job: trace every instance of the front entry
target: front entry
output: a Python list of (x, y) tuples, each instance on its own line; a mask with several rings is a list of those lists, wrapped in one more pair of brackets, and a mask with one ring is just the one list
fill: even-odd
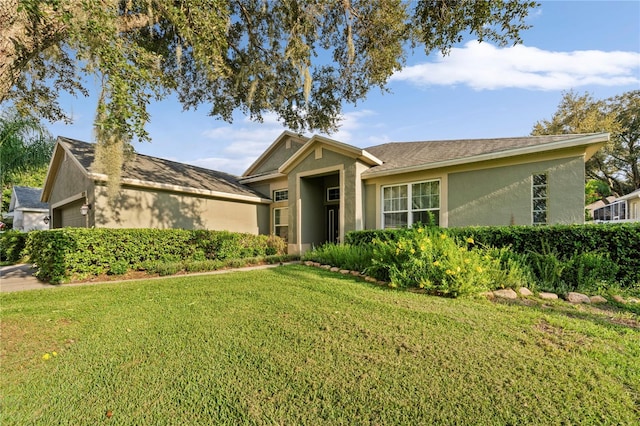
[(327, 205), (326, 208), (326, 241), (330, 243), (339, 243), (339, 205)]

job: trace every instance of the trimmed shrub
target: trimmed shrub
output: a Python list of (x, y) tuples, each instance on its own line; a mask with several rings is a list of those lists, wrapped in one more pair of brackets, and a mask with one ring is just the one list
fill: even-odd
[[(123, 274), (130, 270), (144, 270), (165, 275), (178, 268), (176, 272), (183, 270), (183, 262), (199, 262), (247, 257), (266, 256), (268, 252), (279, 256), (285, 253), (277, 251), (285, 247), (285, 243), (272, 236), (233, 233), (224, 231), (201, 231), (170, 229), (165, 230), (153, 229), (101, 229), (66, 228), (48, 231), (35, 231), (29, 234), (26, 251), (37, 268), (37, 274), (39, 278), (53, 282), (59, 282), (76, 277), (84, 277), (109, 273), (114, 274)], [(169, 265), (160, 267), (161, 263)]]
[(23, 253), (26, 243), (27, 233), (11, 230), (10, 230), (0, 234), (0, 260), (14, 263), (19, 261), (23, 257)]

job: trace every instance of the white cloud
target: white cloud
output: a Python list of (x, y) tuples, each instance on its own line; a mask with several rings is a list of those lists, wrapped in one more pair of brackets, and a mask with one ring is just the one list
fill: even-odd
[(612, 86), (640, 84), (640, 53), (636, 52), (613, 51), (609, 52), (594, 50), (563, 52), (548, 51), (533, 47), (518, 45), (512, 47), (500, 48), (485, 42), (470, 41), (461, 48), (453, 48), (448, 56), (438, 58), (435, 62), (425, 63), (407, 67), (392, 76), (392, 81), (405, 81), (419, 86), (442, 85), (466, 85), (476, 90), (491, 90), (509, 88), (516, 88), (536, 90), (566, 90), (588, 85)]

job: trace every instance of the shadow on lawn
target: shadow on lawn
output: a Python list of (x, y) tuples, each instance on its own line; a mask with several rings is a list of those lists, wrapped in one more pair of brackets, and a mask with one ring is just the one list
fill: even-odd
[[(590, 321), (596, 324), (616, 328), (622, 327), (640, 330), (640, 304), (626, 304), (610, 301), (605, 304), (592, 305), (586, 304), (575, 305), (561, 300), (550, 303), (546, 301), (530, 298), (513, 300), (496, 298), (492, 302), (502, 304), (524, 306), (544, 312), (552, 312), (572, 318)], [(350, 275), (343, 275), (328, 271), (313, 268), (314, 272), (336, 279), (342, 279), (393, 292), (406, 291), (417, 293), (414, 289), (394, 289), (374, 283), (368, 282)], [(307, 271), (299, 269), (283, 268), (278, 268), (271, 270), (296, 280), (304, 280), (307, 275)], [(424, 297), (439, 297), (431, 295), (424, 294)]]
[(527, 306), (542, 312), (551, 312), (563, 315), (572, 318), (590, 321), (596, 324), (616, 328), (622, 327), (640, 330), (640, 317), (638, 314), (638, 307), (634, 305), (611, 302), (596, 305), (582, 304), (575, 305), (564, 301), (559, 301), (550, 303), (529, 298), (525, 299), (511, 300), (495, 298), (494, 303), (513, 305)]

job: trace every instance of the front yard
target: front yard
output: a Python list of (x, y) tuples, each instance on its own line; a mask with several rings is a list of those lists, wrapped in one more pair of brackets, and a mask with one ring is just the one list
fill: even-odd
[(0, 295), (1, 321), (0, 425), (52, 424), (342, 424), (638, 424), (640, 417), (640, 320), (637, 311), (609, 305), (601, 308), (529, 300), (525, 303), (494, 302), (483, 299), (447, 299), (378, 287), (350, 277), (298, 265), (250, 272), (85, 286)]

